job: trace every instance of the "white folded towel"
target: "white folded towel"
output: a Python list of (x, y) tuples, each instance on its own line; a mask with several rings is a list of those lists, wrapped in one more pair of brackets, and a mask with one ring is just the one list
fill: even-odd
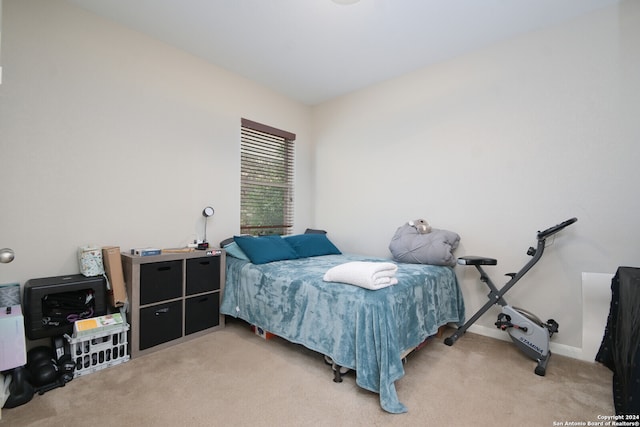
[(340, 282), (354, 285), (365, 288), (374, 290), (397, 284), (398, 282), (395, 274), (398, 268), (396, 264), (388, 262), (378, 262), (354, 261), (341, 264), (330, 269), (324, 275), (323, 280), (330, 282)]

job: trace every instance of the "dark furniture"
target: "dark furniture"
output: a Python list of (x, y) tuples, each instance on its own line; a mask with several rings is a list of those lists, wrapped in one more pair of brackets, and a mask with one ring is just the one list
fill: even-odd
[(626, 267), (619, 267), (612, 281), (611, 287), (612, 295), (607, 323), (602, 343), (595, 360), (601, 362), (613, 372), (613, 398), (616, 415), (636, 415), (640, 413), (640, 268)]
[(225, 251), (216, 249), (209, 249), (204, 251), (169, 253), (151, 256), (139, 256), (122, 253), (122, 260), (130, 307), (128, 318), (130, 325), (130, 341), (131, 357), (137, 357), (219, 329), (224, 327), (224, 317), (220, 313), (219, 307), (224, 284), (225, 264)]
[[(104, 276), (86, 277), (81, 274), (73, 274), (71, 275), (32, 279), (25, 282), (23, 299), (25, 323), (25, 332), (27, 337), (32, 340), (49, 337), (59, 336), (73, 333), (73, 323), (81, 318), (88, 318), (107, 314), (106, 283)], [(60, 303), (58, 309), (47, 303), (57, 296), (71, 297), (75, 295), (82, 300), (88, 296), (92, 299), (88, 305), (90, 311), (79, 309), (75, 311), (64, 306), (69, 304)]]

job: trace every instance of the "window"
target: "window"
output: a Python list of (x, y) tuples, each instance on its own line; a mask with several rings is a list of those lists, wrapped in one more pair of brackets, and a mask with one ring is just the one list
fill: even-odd
[(295, 134), (277, 129), (242, 118), (241, 135), (241, 215), (240, 228), (242, 233), (257, 235), (279, 234), (283, 235), (290, 234), (293, 226), (293, 185), (294, 163), (294, 146)]

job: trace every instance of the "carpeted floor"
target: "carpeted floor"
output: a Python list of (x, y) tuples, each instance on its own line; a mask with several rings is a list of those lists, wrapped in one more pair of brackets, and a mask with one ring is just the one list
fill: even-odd
[(266, 341), (252, 334), (246, 324), (233, 320), (221, 331), (75, 379), (64, 387), (36, 396), (27, 404), (11, 409), (3, 409), (0, 426), (77, 427), (84, 425), (124, 426), (338, 426), (420, 425), (439, 426), (551, 426), (555, 423), (600, 421), (598, 417), (614, 414), (610, 371), (601, 365), (553, 355), (544, 378), (534, 374), (535, 363), (524, 356), (511, 343), (468, 333), (450, 348), (438, 339), (408, 357), (405, 376), (396, 383), (399, 398), (409, 409), (408, 413), (396, 415), (386, 413), (380, 408), (378, 395), (357, 387), (353, 373), (349, 373), (340, 384), (333, 382), (331, 369), (319, 354), (277, 338)]

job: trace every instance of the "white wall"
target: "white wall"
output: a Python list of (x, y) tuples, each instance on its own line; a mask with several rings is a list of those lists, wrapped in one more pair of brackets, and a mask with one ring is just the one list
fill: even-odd
[(313, 166), (309, 108), (261, 86), (145, 36), (116, 25), (60, 0), (5, 0), (3, 6), (2, 45), (3, 82), (0, 86), (0, 247), (14, 248), (17, 258), (10, 264), (0, 264), (0, 283), (21, 282), (34, 278), (78, 273), (77, 248), (85, 244), (118, 245), (124, 250), (140, 246), (181, 247), (196, 236), (202, 238), (203, 225), (202, 208), (211, 204), (217, 211), (208, 224), (208, 240), (215, 244), (239, 231), (240, 118), (244, 117), (296, 133), (296, 223), (300, 231), (309, 226), (313, 215), (312, 174)]
[(1, 34), (2, 36), (2, 0), (0, 0), (0, 85), (2, 81), (2, 52), (1, 54), (2, 39)]
[[(562, 345), (580, 347), (582, 330), (581, 272), (613, 273), (618, 265), (637, 265), (640, 258), (637, 196), (640, 125), (636, 118), (640, 109), (640, 2), (629, 1), (559, 27), (532, 34), (401, 77), (311, 109), (185, 53), (104, 20), (59, 0), (4, 0), (2, 20), (2, 61), (4, 76), (0, 91), (0, 246), (16, 250), (15, 262), (0, 265), (0, 284), (77, 272), (76, 248), (84, 244), (177, 247), (202, 232), (201, 208), (211, 203), (217, 212), (208, 225), (208, 238), (214, 243), (239, 231), (239, 123), (242, 116), (296, 133), (296, 230), (314, 226), (328, 229), (332, 240), (345, 251), (389, 256), (387, 246), (396, 228), (408, 220), (424, 216), (434, 227), (454, 230), (463, 237), (456, 255), (477, 254), (499, 258), (499, 265), (491, 270), (499, 284), (503, 273), (517, 270), (527, 260), (526, 247), (535, 243), (535, 231), (576, 215), (580, 221), (557, 237), (539, 264), (508, 295), (508, 301), (560, 322), (560, 333), (553, 339)], [(458, 268), (470, 316), (486, 299), (486, 290), (477, 282), (474, 270)], [(478, 323), (492, 329), (494, 314), (488, 314)]]
[[(461, 245), (455, 255), (475, 254), (498, 258), (498, 266), (488, 269), (499, 286), (504, 282), (502, 274), (516, 271), (529, 259), (525, 250), (535, 243), (535, 232), (574, 216), (580, 220), (557, 236), (538, 265), (507, 294), (507, 301), (536, 313), (544, 320), (553, 317), (561, 324), (555, 343), (580, 348), (582, 339), (581, 272), (613, 273), (619, 265), (640, 266), (640, 228), (637, 220), (640, 204), (635, 187), (640, 181), (640, 45), (640, 2), (629, 1), (552, 29), (530, 34), (354, 93), (314, 108), (314, 137), (316, 144), (316, 226), (326, 228), (337, 245), (345, 251), (390, 256), (387, 246), (397, 227), (412, 219), (425, 218), (436, 228), (449, 229), (461, 234)], [(466, 298), (469, 318), (486, 300), (487, 291), (473, 268), (456, 267)], [(477, 325), (494, 328), (496, 309), (485, 315)]]

